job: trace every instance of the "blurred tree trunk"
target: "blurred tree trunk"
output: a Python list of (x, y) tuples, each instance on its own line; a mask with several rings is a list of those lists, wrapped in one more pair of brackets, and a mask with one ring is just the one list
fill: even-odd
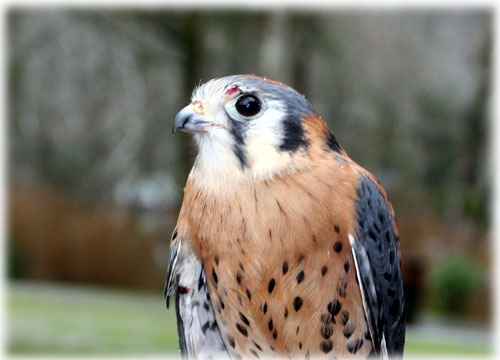
[[(175, 13), (165, 13), (155, 14), (147, 13), (140, 15), (145, 22), (156, 23), (157, 28), (166, 35), (165, 41), (168, 43), (173, 40), (173, 42), (182, 55), (180, 66), (182, 73), (181, 77), (182, 81), (182, 86), (178, 91), (183, 105), (187, 105), (190, 100), (191, 92), (201, 79), (202, 67), (201, 61), (204, 57), (202, 44), (203, 40), (202, 26), (201, 22), (203, 18), (200, 12), (194, 11), (189, 12)], [(173, 172), (176, 182), (179, 187), (183, 188), (186, 182), (187, 176), (192, 166), (194, 159), (194, 153), (192, 145), (192, 139), (180, 134), (173, 139), (178, 150), (178, 160), (175, 164), (176, 168)]]
[(482, 45), (479, 54), (479, 65), (478, 86), (472, 102), (469, 109), (465, 115), (464, 133), (462, 141), (462, 178), (465, 188), (462, 197), (463, 212), (467, 215), (479, 221), (484, 222), (487, 216), (487, 197), (488, 199), (487, 189), (489, 184), (485, 184), (484, 180), (488, 175), (483, 167), (485, 162), (479, 159), (487, 156), (487, 150), (484, 148), (487, 146), (486, 129), (488, 116), (491, 87), (490, 83), (491, 75), (491, 28), (486, 26), (484, 32)]
[(260, 35), (261, 40), (259, 62), (259, 75), (268, 76), (271, 74), (275, 81), (289, 82), (290, 76), (289, 45), (289, 36), (290, 28), (289, 17), (286, 13), (279, 11), (266, 14), (262, 19), (262, 27), (263, 31)]
[(310, 92), (310, 76), (312, 64), (312, 59), (315, 46), (314, 36), (310, 34), (315, 34), (319, 37), (319, 30), (317, 27), (317, 20), (315, 16), (311, 15), (293, 15), (291, 18), (291, 26), (292, 46), (290, 47), (292, 54), (292, 65), (293, 87), (302, 94), (306, 94)]
[[(183, 58), (181, 66), (182, 70), (183, 87), (180, 91), (182, 95), (181, 98), (185, 100), (185, 104), (189, 103), (191, 94), (194, 87), (198, 84), (201, 79), (201, 61), (203, 54), (201, 26), (200, 22), (202, 17), (200, 13), (196, 12), (191, 12), (182, 16), (183, 20), (179, 21), (181, 25), (180, 39), (183, 46)], [(183, 188), (194, 160), (194, 152), (192, 146), (192, 139), (181, 135), (176, 139), (178, 146), (180, 156), (179, 164), (180, 168), (176, 175), (178, 184)]]

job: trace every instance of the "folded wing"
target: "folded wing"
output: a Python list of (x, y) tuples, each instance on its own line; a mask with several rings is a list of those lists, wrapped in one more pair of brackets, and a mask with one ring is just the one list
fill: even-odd
[(399, 253), (397, 242), (397, 236), (392, 213), (384, 197), (373, 180), (367, 177), (362, 177), (359, 185), (358, 194), (357, 213), (358, 229), (357, 234), (350, 234), (350, 241), (354, 258), (358, 281), (360, 285), (365, 313), (369, 326), (375, 353), (385, 356), (401, 356), (403, 352), (405, 335), (404, 310), (405, 305)]
[(189, 248), (183, 247), (182, 238), (174, 236), (171, 246), (171, 251), (164, 293), (168, 309), (171, 296), (175, 295), (175, 300), (180, 349), (183, 358), (196, 359), (216, 358), (220, 359), (229, 358), (218, 328), (207, 287), (205, 274), (201, 262)]

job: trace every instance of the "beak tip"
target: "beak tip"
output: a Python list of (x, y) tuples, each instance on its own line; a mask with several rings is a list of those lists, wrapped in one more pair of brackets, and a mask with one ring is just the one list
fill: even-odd
[(183, 132), (192, 134), (193, 133), (204, 132), (208, 124), (212, 123), (202, 115), (195, 113), (192, 108), (192, 105), (188, 105), (179, 112), (176, 116), (174, 120), (174, 124), (172, 129), (172, 133), (174, 136), (179, 129)]

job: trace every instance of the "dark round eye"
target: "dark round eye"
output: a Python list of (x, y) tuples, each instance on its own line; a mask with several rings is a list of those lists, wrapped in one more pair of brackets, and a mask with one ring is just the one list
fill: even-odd
[(260, 112), (262, 107), (261, 102), (256, 96), (248, 94), (249, 95), (244, 95), (239, 98), (235, 106), (238, 113), (244, 116), (248, 117), (253, 116)]

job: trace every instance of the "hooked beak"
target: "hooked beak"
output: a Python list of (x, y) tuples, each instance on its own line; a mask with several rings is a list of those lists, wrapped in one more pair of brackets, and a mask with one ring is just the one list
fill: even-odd
[(174, 121), (173, 132), (174, 135), (178, 129), (184, 132), (189, 133), (193, 133), (206, 132), (208, 127), (209, 127), (215, 124), (203, 115), (196, 113), (193, 108), (193, 104), (189, 104), (180, 111), (176, 116)]

